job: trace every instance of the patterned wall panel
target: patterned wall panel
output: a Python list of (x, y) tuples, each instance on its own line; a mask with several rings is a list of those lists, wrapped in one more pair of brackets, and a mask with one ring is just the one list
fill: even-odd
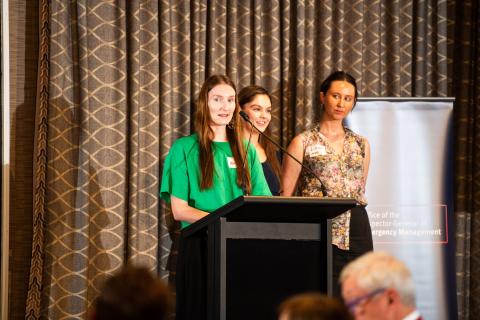
[(217, 73), (224, 74), (228, 73), (227, 68), (227, 30), (231, 17), (227, 17), (227, 0), (218, 0), (208, 4), (210, 4), (207, 11), (207, 38), (206, 36), (207, 44), (206, 50), (207, 60), (207, 75), (215, 74)]
[[(89, 307), (106, 275), (114, 272), (121, 266), (125, 256), (125, 214), (128, 202), (125, 196), (127, 176), (127, 141), (126, 131), (128, 122), (126, 100), (127, 89), (125, 8), (115, 6), (111, 3), (101, 2), (87, 4), (58, 2), (53, 1), (51, 13), (51, 59), (47, 183), (46, 237), (45, 245), (44, 297), (45, 317), (59, 319), (72, 317), (84, 318)], [(77, 21), (76, 25), (69, 24), (70, 20)]]
[[(268, 89), (272, 96), (272, 126), (271, 135), (279, 141), (281, 137), (281, 129), (282, 127), (280, 102), (284, 92), (282, 85), (282, 49), (283, 40), (281, 34), (281, 4), (277, 2), (265, 1), (256, 1), (257, 8), (252, 9), (259, 14), (254, 15), (254, 27), (251, 32), (253, 33), (255, 41), (250, 50), (254, 49), (255, 55), (254, 76), (254, 80), (249, 83), (242, 83), (243, 86), (253, 83), (259, 84)], [(244, 49), (248, 50), (248, 46)]]
[[(190, 121), (193, 102), (191, 98), (195, 80), (200, 78), (203, 82), (204, 56), (203, 49), (191, 45), (191, 42), (196, 43), (204, 41), (205, 29), (201, 32), (192, 34), (190, 30), (192, 21), (191, 15), (196, 17), (202, 22), (198, 24), (204, 26), (205, 16), (202, 3), (198, 2), (193, 3), (191, 8), (186, 2), (177, 2), (173, 4), (168, 1), (160, 1), (159, 6), (159, 56), (159, 75), (160, 87), (159, 114), (160, 118), (159, 143), (160, 169), (172, 143), (178, 138), (190, 134)], [(159, 235), (159, 269), (162, 277), (168, 277), (169, 271), (173, 271), (174, 267), (170, 268), (167, 264), (172, 253), (172, 244), (178, 225), (174, 221), (171, 213), (163, 201), (159, 209), (161, 220)], [(193, 64), (193, 57), (197, 58), (200, 64)]]
[(382, 85), (381, 79), (382, 69), (381, 59), (382, 51), (381, 31), (382, 29), (382, 5), (381, 1), (372, 1), (363, 4), (363, 26), (361, 27), (364, 31), (363, 35), (362, 56), (364, 57), (361, 62), (361, 73), (363, 81), (362, 84), (361, 91), (364, 96), (375, 96), (377, 92), (381, 91)]
[[(397, 45), (393, 46), (398, 48), (398, 62), (399, 67), (398, 72), (398, 86), (392, 95), (399, 96), (410, 96), (414, 95), (412, 92), (412, 78), (415, 72), (414, 68), (415, 64), (414, 57), (418, 56), (413, 51), (415, 47), (416, 35), (415, 33), (417, 29), (415, 19), (415, 14), (416, 14), (411, 1), (400, 1), (398, 5), (399, 11), (401, 12), (400, 16), (396, 11), (390, 12), (394, 16), (398, 16), (397, 20), (398, 24), (397, 28), (398, 32), (396, 41), (398, 41)], [(385, 69), (388, 73), (388, 68)], [(423, 33), (421, 37), (424, 37)]]
[[(408, 73), (412, 62), (409, 59), (406, 66), (400, 63), (400, 51), (407, 55), (411, 49), (411, 42), (408, 37), (404, 39), (406, 47), (402, 49), (399, 42), (401, 36), (400, 31), (402, 26), (408, 26), (411, 13), (411, 4), (400, 6), (400, 1), (390, 1), (388, 2), (382, 2), (381, 9), (379, 13), (381, 17), (380, 49), (381, 79), (382, 84), (380, 90), (385, 96), (398, 96), (402, 89), (402, 85), (400, 81), (400, 70), (403, 66), (403, 71)], [(407, 86), (401, 94), (410, 95), (410, 83), (412, 82), (407, 81)], [(379, 94), (378, 90), (377, 92), (371, 92), (374, 96)], [(408, 32), (408, 27), (404, 31)], [(402, 23), (406, 24), (400, 25)]]
[(128, 121), (129, 127), (125, 132), (129, 138), (128, 167), (129, 177), (127, 183), (129, 211), (127, 230), (128, 230), (128, 259), (134, 263), (148, 266), (152, 269), (157, 269), (158, 239), (158, 223), (159, 157), (159, 141), (158, 137), (159, 129), (159, 70), (158, 7), (156, 2), (137, 2), (131, 1), (127, 20), (129, 39), (129, 43), (127, 55), (127, 69), (130, 76), (128, 80), (129, 93), (128, 97), (129, 117)]
[(279, 96), (281, 112), (281, 140), (284, 146), (288, 141), (283, 137), (291, 137), (294, 130), (294, 119), (290, 101), (294, 98), (293, 84), (290, 80), (290, 76), (291, 68), (288, 67), (290, 62), (294, 58), (290, 50), (290, 45), (292, 34), (292, 25), (295, 25), (295, 21), (291, 21), (292, 9), (289, 2), (287, 1), (282, 3), (281, 9), (279, 11), (279, 19), (281, 30), (280, 30), (281, 70), (281, 82)]
[(295, 29), (295, 40), (291, 38), (290, 49), (294, 54), (295, 58), (290, 61), (289, 68), (293, 68), (288, 81), (294, 83), (295, 100), (291, 100), (294, 104), (295, 130), (297, 134), (300, 128), (304, 128), (310, 126), (313, 120), (313, 111), (312, 104), (313, 100), (312, 93), (314, 77), (313, 73), (314, 53), (313, 49), (314, 45), (313, 41), (315, 32), (314, 25), (314, 5), (315, 1), (306, 1), (302, 3), (291, 2), (295, 7), (296, 20)]
[(47, 156), (47, 198), (45, 204), (45, 239), (37, 241), (45, 243), (43, 270), (43, 277), (32, 278), (36, 273), (32, 268), (29, 305), (26, 313), (32, 318), (39, 318), (34, 282), (38, 279), (42, 280), (43, 293), (41, 306), (43, 317), (59, 319), (66, 318), (86, 318), (87, 311), (106, 275), (113, 273), (128, 260), (157, 268), (158, 220), (158, 93), (158, 37), (157, 8), (129, 2), (130, 8), (100, 1), (87, 4), (58, 1), (50, 4), (50, 49)]
[(414, 73), (413, 94), (417, 96), (446, 96), (447, 92), (447, 65), (446, 61), (447, 49), (447, 44), (446, 40), (447, 34), (447, 5), (446, 1), (422, 1), (415, 4), (414, 10), (415, 20), (414, 38), (415, 38), (413, 54), (414, 66)]

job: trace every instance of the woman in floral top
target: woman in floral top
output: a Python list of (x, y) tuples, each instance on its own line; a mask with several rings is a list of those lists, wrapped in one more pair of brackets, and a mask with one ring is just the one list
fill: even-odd
[(339, 273), (345, 264), (366, 252), (373, 250), (371, 230), (365, 207), (367, 203), (365, 196), (365, 186), (368, 173), (370, 157), (370, 147), (367, 139), (355, 133), (344, 126), (343, 121), (355, 105), (358, 96), (356, 82), (352, 76), (343, 71), (338, 71), (331, 74), (322, 84), (320, 90), (320, 101), (323, 109), (319, 123), (313, 128), (296, 136), (289, 145), (288, 151), (300, 160), (304, 165), (312, 170), (315, 174), (302, 169), (300, 165), (288, 157), (284, 158), (282, 177), (282, 195), (291, 197), (296, 191), (300, 196), (323, 197), (354, 198), (362, 205), (346, 212), (332, 220), (333, 266), (334, 296), (340, 296), (338, 281)]

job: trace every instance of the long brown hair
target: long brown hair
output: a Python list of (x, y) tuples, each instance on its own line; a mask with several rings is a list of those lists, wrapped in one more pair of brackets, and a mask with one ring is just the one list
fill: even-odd
[(212, 187), (214, 170), (214, 164), (212, 146), (212, 140), (214, 137), (214, 133), (210, 126), (211, 120), (208, 104), (208, 94), (215, 86), (223, 84), (231, 86), (235, 92), (235, 108), (232, 120), (226, 128), (227, 139), (229, 143), (236, 164), (237, 180), (237, 185), (242, 187), (242, 180), (244, 180), (246, 192), (251, 193), (251, 185), (250, 172), (247, 159), (244, 168), (242, 164), (245, 157), (245, 147), (242, 141), (242, 128), (239, 119), (239, 113), (240, 109), (236, 92), (236, 88), (232, 80), (224, 75), (212, 75), (206, 79), (201, 89), (197, 100), (194, 124), (194, 129), (198, 136), (199, 143), (200, 163), (201, 176), (200, 189), (204, 190)]
[[(267, 157), (266, 162), (269, 163), (272, 168), (274, 173), (278, 179), (280, 179), (281, 167), (280, 163), (278, 159), (276, 147), (261, 135), (260, 134), (259, 140), (259, 144), (265, 151)], [(243, 109), (246, 104), (253, 101), (257, 95), (267, 95), (271, 103), (272, 100), (268, 91), (264, 88), (260, 86), (256, 85), (251, 85), (241, 89), (238, 95), (240, 106)], [(267, 136), (271, 136), (271, 130), (269, 125), (264, 132)]]

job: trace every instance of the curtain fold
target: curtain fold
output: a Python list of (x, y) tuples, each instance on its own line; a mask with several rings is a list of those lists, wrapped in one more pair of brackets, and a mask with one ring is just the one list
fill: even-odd
[[(50, 1), (48, 9), (50, 13), (42, 22), (48, 24), (50, 34), (41, 34), (42, 38), (48, 40), (49, 65), (39, 67), (48, 74), (48, 82), (44, 90), (48, 90), (47, 101), (41, 100), (37, 110), (42, 120), (38, 123), (47, 125), (49, 132), (38, 137), (38, 146), (45, 146), (46, 150), (38, 150), (36, 166), (39, 183), (45, 186), (45, 197), (41, 195), (42, 189), (36, 190), (35, 197), (39, 202), (34, 211), (35, 220), (34, 245), (27, 315), (32, 318), (86, 318), (89, 309), (105, 277), (116, 271), (127, 261), (146, 265), (153, 270), (157, 270), (158, 242), (159, 125), (158, 104), (159, 93), (158, 10), (154, 2), (147, 3), (140, 1), (117, 4), (100, 1), (96, 3)], [(41, 282), (41, 296), (39, 301), (37, 282)], [(40, 157), (44, 151), (46, 155), (45, 164)]]
[(386, 0), (326, 1), (205, 1), (70, 1), (52, 0), (41, 2), (40, 11), (40, 51), (36, 134), (32, 257), (26, 315), (30, 318), (85, 318), (103, 280), (127, 262), (144, 264), (164, 277), (173, 275), (175, 251), (171, 242), (178, 233), (178, 225), (163, 202), (157, 199), (163, 161), (176, 138), (191, 133), (194, 101), (205, 78), (214, 73), (227, 73), (241, 87), (254, 83), (265, 86), (273, 95), (272, 133), (283, 146), (296, 134), (313, 124), (319, 113), (318, 94), (321, 81), (333, 70), (344, 69), (356, 77), (362, 96), (458, 96), (455, 110), (457, 125), (457, 217), (459, 314), (467, 320), (470, 308), (478, 308), (478, 283), (473, 279), (478, 236), (476, 227), (480, 222), (475, 212), (477, 199), (475, 178), (478, 174), (475, 139), (477, 133), (476, 110), (479, 106), (478, 25), (478, 5), (473, 1), (390, 1)]
[(464, 2), (451, 2), (449, 7), (455, 24), (450, 27), (450, 32), (453, 49), (452, 78), (452, 94), (456, 96), (455, 117), (456, 145), (455, 184), (456, 188), (455, 197), (456, 206), (455, 210), (456, 218), (456, 264), (458, 308), (459, 318), (464, 319), (475, 318), (480, 311), (480, 184), (480, 59), (480, 6), (478, 1), (468, 1)]
[[(34, 204), (33, 193), (34, 185), (32, 179), (35, 173), (32, 164), (32, 158), (35, 147), (35, 116), (37, 99), (37, 71), (39, 63), (39, 30), (43, 28), (39, 23), (39, 1), (8, 1), (8, 19), (9, 27), (8, 44), (3, 47), (9, 49), (9, 70), (2, 70), (2, 84), (7, 83), (4, 77), (9, 76), (9, 94), (8, 119), (2, 117), (2, 127), (8, 124), (10, 128), (10, 137), (1, 137), (5, 139), (10, 138), (10, 153), (3, 153), (3, 168), (9, 170), (9, 212), (2, 211), (2, 215), (9, 215), (9, 226), (1, 226), (9, 229), (9, 252), (2, 252), (2, 256), (8, 256), (9, 279), (1, 279), (8, 281), (8, 297), (2, 296), (2, 300), (8, 298), (9, 306), (1, 306), (2, 312), (8, 308), (8, 316), (13, 319), (23, 319), (25, 315), (25, 310), (28, 287), (28, 278), (31, 261), (33, 230), (33, 221), (32, 212)], [(7, 38), (5, 31), (2, 27), (2, 45)], [(2, 62), (6, 62), (7, 55), (2, 51)], [(3, 18), (7, 15), (3, 2), (2, 7)], [(4, 157), (8, 154), (10, 159)]]
[(44, 257), (45, 220), (46, 186), (47, 146), (48, 125), (49, 71), (49, 7), (47, 1), (42, 0), (39, 5), (39, 37), (40, 41), (37, 80), (37, 86), (34, 139), (33, 165), (34, 169), (33, 180), (33, 193), (32, 252), (28, 284), (25, 315), (25, 319), (38, 319), (40, 316), (40, 307), (43, 279)]
[(126, 186), (128, 190), (128, 213), (127, 218), (128, 244), (127, 259), (133, 263), (140, 263), (153, 268), (157, 267), (159, 220), (158, 222), (159, 158), (159, 143), (158, 134), (160, 130), (160, 125), (158, 108), (159, 94), (159, 73), (158, 4), (154, 2), (138, 2), (130, 1), (127, 13), (134, 13), (128, 15), (127, 24), (127, 55), (128, 85), (127, 109), (128, 127), (125, 132), (128, 143), (129, 155), (127, 167), (128, 173), (128, 178)]

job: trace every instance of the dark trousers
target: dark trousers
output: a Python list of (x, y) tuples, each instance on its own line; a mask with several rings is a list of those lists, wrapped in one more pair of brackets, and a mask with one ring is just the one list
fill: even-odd
[(373, 251), (373, 246), (372, 235), (368, 217), (364, 206), (358, 207), (351, 210), (350, 229), (350, 250), (342, 250), (335, 246), (332, 246), (333, 264), (333, 296), (341, 298), (341, 288), (339, 282), (339, 277), (343, 267), (356, 258), (369, 251)]

